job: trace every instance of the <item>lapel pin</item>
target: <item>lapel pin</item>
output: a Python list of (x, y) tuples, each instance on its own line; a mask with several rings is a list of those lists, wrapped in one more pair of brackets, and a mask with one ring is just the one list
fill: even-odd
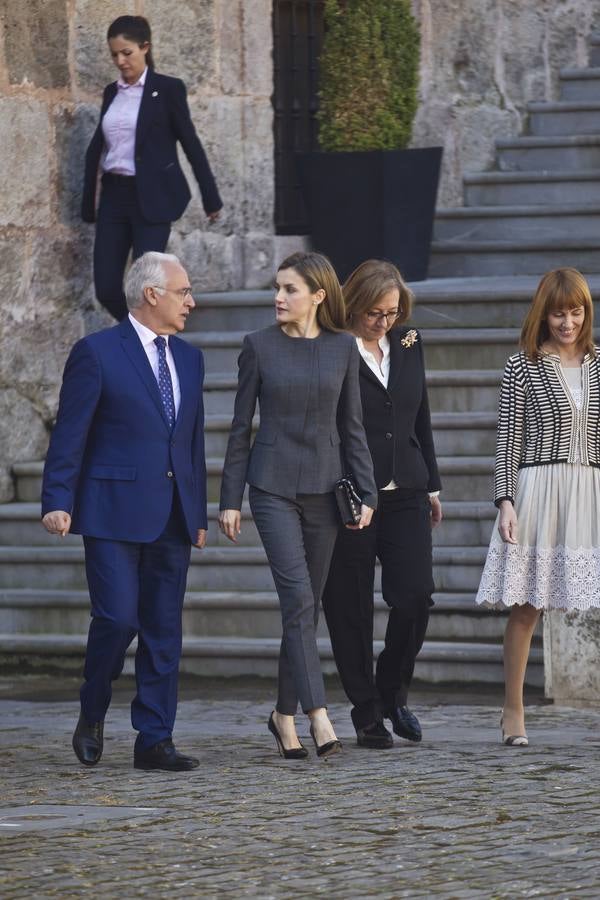
[(152, 93), (152, 97), (157, 97), (158, 95), (158, 91), (153, 91)]

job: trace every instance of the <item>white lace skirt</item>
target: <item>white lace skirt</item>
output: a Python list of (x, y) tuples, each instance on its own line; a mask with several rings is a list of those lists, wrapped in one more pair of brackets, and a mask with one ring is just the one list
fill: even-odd
[(523, 469), (519, 472), (515, 501), (515, 508), (518, 520), (517, 545), (505, 544), (499, 535), (496, 521), (476, 600), (480, 604), (509, 606), (528, 603), (539, 609), (554, 608), (583, 610), (600, 606), (600, 469), (587, 466), (561, 463)]

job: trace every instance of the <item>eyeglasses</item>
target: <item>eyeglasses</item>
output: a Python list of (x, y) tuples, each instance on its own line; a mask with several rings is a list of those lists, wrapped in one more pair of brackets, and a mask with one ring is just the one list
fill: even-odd
[(386, 324), (391, 324), (397, 319), (399, 315), (399, 310), (384, 313), (376, 311), (367, 311), (365, 314), (368, 321), (373, 323), (385, 318)]
[(192, 287), (186, 287), (179, 289), (172, 289), (162, 286), (152, 285), (153, 288), (160, 291), (173, 293), (178, 295), (182, 299), (193, 298)]

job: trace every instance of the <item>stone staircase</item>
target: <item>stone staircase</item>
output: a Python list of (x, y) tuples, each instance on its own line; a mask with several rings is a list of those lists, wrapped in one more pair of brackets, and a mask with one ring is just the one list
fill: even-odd
[[(495, 512), (490, 500), (495, 431), (495, 411), (501, 369), (516, 340), (517, 327), (535, 282), (535, 278), (507, 279), (437, 279), (414, 286), (419, 296), (413, 323), (421, 329), (426, 347), (430, 396), (437, 449), (444, 486), (444, 523), (435, 533), (436, 602), (426, 644), (419, 659), (418, 678), (431, 682), (501, 681), (501, 645), (505, 614), (479, 610), (473, 602)], [(194, 551), (185, 606), (183, 671), (214, 675), (275, 675), (281, 625), (277, 600), (262, 548), (246, 507), (239, 547), (228, 544), (216, 528), (218, 492), (236, 385), (236, 362), (244, 333), (273, 321), (273, 301), (271, 291), (203, 295), (188, 324), (187, 339), (204, 350), (207, 370), (205, 393), (210, 516), (209, 547), (202, 553)], [(25, 671), (33, 669), (79, 670), (89, 621), (81, 539), (70, 535), (65, 541), (47, 535), (38, 522), (41, 462), (24, 462), (14, 466), (18, 501), (0, 507), (0, 666)], [(320, 639), (325, 671), (335, 671), (330, 647), (323, 624)], [(540, 645), (534, 651), (529, 678), (536, 685), (542, 681)], [(385, 606), (377, 595), (376, 636), (381, 641), (385, 627)]]
[[(561, 71), (561, 101), (529, 104), (529, 135), (497, 142), (497, 170), (465, 176), (465, 207), (438, 211), (429, 281), (413, 285), (417, 298), (413, 321), (424, 337), (435, 439), (443, 481), (444, 523), (434, 532), (435, 602), (428, 638), (417, 664), (417, 677), (428, 682), (502, 682), (502, 637), (506, 614), (477, 609), (473, 602), (494, 518), (491, 496), (498, 387), (504, 362), (516, 346), (519, 329), (540, 274), (557, 265), (575, 265), (588, 275), (594, 293), (600, 286), (600, 230), (600, 35), (591, 39), (591, 68)], [(216, 529), (219, 482), (236, 385), (236, 362), (243, 334), (273, 321), (271, 291), (203, 295), (188, 325), (187, 339), (204, 349), (207, 371), (205, 394), (210, 511), (209, 545), (204, 552), (193, 552), (185, 606), (183, 670), (206, 675), (275, 675), (280, 631), (278, 603), (262, 549), (246, 506), (239, 546), (229, 545)], [(88, 623), (88, 604), (80, 539), (72, 535), (63, 541), (46, 535), (39, 522), (40, 461), (15, 464), (16, 502), (0, 506), (0, 669), (16, 671), (80, 671)], [(543, 680), (541, 635), (536, 637), (528, 671), (528, 682), (539, 686)], [(334, 672), (331, 650), (322, 622), (319, 640), (325, 671)], [(376, 638), (382, 640), (386, 611), (379, 593), (376, 604)]]

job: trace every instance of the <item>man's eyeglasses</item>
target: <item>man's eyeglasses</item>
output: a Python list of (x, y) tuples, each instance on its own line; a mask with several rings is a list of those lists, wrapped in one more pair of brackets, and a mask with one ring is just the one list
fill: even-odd
[(162, 286), (152, 285), (153, 288), (160, 291), (173, 293), (178, 295), (182, 299), (193, 298), (192, 287), (186, 287), (178, 289), (172, 289)]
[(396, 310), (385, 313), (376, 311), (367, 311), (365, 315), (369, 322), (375, 323), (385, 318), (386, 324), (391, 324), (397, 319), (399, 315), (399, 311)]

